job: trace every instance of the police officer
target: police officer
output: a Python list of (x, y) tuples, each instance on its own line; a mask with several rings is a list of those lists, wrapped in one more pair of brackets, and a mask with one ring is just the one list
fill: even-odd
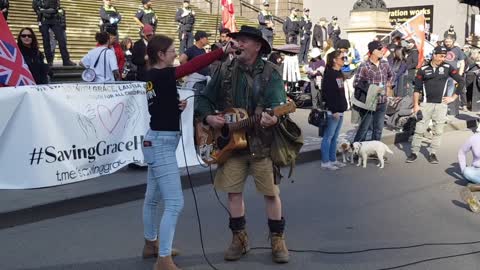
[(300, 32), (300, 22), (297, 13), (300, 10), (297, 8), (291, 8), (290, 12), (291, 12), (289, 16), (286, 19), (283, 26), (283, 30), (285, 34), (286, 40), (286, 44), (297, 44), (298, 46), (298, 36)]
[[(405, 162), (410, 163), (415, 161), (419, 152), (424, 132), (427, 130), (431, 119), (433, 123), (433, 135), (429, 152), (428, 161), (433, 164), (439, 164), (436, 154), (441, 142), (441, 137), (447, 116), (448, 104), (456, 100), (461, 91), (465, 85), (463, 77), (459, 75), (458, 70), (451, 65), (445, 62), (448, 49), (442, 46), (437, 46), (434, 50), (432, 59), (428, 65), (424, 66), (418, 70), (415, 80), (415, 90), (413, 98), (413, 111), (417, 116), (418, 121), (415, 128), (415, 132), (412, 143), (412, 147), (411, 153)], [(451, 77), (458, 83), (455, 93), (451, 96), (447, 96), (447, 79)], [(419, 99), (420, 93), (423, 93), (424, 101), (419, 106)]]
[(120, 14), (115, 7), (111, 4), (111, 0), (103, 0), (104, 5), (100, 8), (100, 17), (101, 19), (100, 32), (107, 32), (107, 29), (109, 30), (108, 32), (114, 32), (116, 37), (117, 35), (118, 37), (118, 24), (121, 20), (121, 16)]
[(259, 28), (262, 33), (264, 39), (266, 39), (270, 45), (271, 46), (273, 46), (274, 26), (275, 28), (275, 26), (272, 13), (268, 10), (269, 6), (269, 2), (265, 1), (261, 7), (261, 10), (258, 15)]
[(340, 41), (340, 37), (341, 31), (340, 27), (338, 24), (338, 19), (336, 16), (332, 16), (332, 20), (328, 25), (327, 30), (328, 28), (328, 36), (332, 39), (334, 46), (339, 39)]
[(0, 13), (4, 15), (5, 20), (7, 20), (9, 8), (9, 0), (0, 0)]
[(60, 6), (60, 0), (33, 0), (32, 6), (37, 15), (37, 19), (39, 23), (40, 32), (41, 32), (43, 40), (44, 51), (46, 56), (47, 62), (50, 66), (53, 65), (54, 54), (53, 56), (50, 40), (49, 29), (53, 31), (55, 38), (58, 42), (64, 66), (75, 66), (76, 64), (70, 60), (69, 53), (66, 44), (66, 40), (65, 29), (62, 28), (62, 19), (64, 11)]
[(158, 20), (154, 10), (152, 8), (152, 1), (150, 0), (142, 0), (142, 5), (138, 10), (134, 18), (136, 22), (140, 27), (140, 35), (142, 32), (143, 27), (144, 29), (145, 24), (152, 26), (154, 32), (157, 32), (156, 31)]
[(304, 8), (303, 15), (300, 21), (300, 39), (301, 37), (300, 44), (301, 46), (299, 56), (298, 54), (299, 59), (299, 63), (302, 65), (306, 64), (308, 61), (308, 55), (310, 44), (312, 32), (312, 27), (313, 25), (309, 15), (310, 10), (308, 9), (310, 8)]
[(175, 20), (179, 23), (178, 32), (179, 30), (180, 50), (180, 55), (184, 53), (187, 49), (193, 46), (193, 34), (192, 34), (195, 22), (195, 12), (191, 9), (189, 0), (183, 0), (183, 7), (177, 10)]

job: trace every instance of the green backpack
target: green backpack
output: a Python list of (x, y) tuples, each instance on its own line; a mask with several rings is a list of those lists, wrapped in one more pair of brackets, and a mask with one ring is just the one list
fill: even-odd
[(288, 179), (292, 175), (296, 160), (303, 145), (304, 141), (301, 128), (288, 116), (285, 116), (278, 125), (273, 128), (273, 139), (271, 147), (271, 158), (274, 165), (275, 179), (281, 180), (282, 176), (280, 172), (280, 167), (290, 166), (290, 171), (288, 175)]

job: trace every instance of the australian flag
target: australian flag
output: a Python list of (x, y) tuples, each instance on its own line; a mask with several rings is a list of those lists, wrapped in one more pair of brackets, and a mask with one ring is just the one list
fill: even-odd
[(17, 45), (3, 16), (0, 16), (0, 86), (12, 86), (35, 85), (35, 82), (31, 73)]

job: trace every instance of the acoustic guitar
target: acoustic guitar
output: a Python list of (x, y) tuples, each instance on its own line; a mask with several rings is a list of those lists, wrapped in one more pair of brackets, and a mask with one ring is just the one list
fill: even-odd
[[(197, 152), (201, 159), (207, 164), (222, 164), (228, 159), (234, 150), (246, 149), (247, 145), (246, 133), (245, 130), (260, 121), (261, 115), (256, 115), (250, 118), (246, 110), (239, 108), (231, 108), (221, 113), (225, 119), (225, 124), (221, 129), (216, 130), (200, 121), (195, 124), (195, 139)], [(286, 104), (278, 106), (272, 109), (267, 110), (267, 112), (278, 117), (295, 111), (296, 107), (294, 102), (287, 102)]]

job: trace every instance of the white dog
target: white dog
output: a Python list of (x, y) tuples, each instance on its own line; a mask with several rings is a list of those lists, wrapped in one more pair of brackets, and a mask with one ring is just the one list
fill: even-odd
[(337, 147), (336, 151), (342, 155), (342, 159), (343, 163), (347, 163), (345, 162), (350, 161), (353, 163), (353, 150), (351, 146), (351, 143), (344, 139), (342, 140), (341, 140), (337, 143)]
[(378, 167), (384, 168), (384, 156), (386, 152), (393, 154), (389, 147), (380, 141), (366, 141), (362, 142), (353, 142), (353, 153), (358, 155), (358, 162), (357, 166), (359, 166), (363, 163), (363, 168), (366, 168), (367, 160), (369, 155), (376, 154), (378, 158), (379, 162)]

